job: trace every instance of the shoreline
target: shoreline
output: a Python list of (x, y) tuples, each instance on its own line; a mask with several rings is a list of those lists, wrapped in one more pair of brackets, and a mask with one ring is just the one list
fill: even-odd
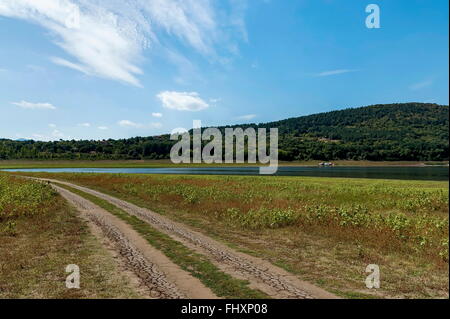
[[(197, 164), (190, 163), (182, 164), (175, 164), (167, 160), (0, 160), (0, 169), (40, 168), (171, 168), (175, 167), (184, 168), (209, 167), (211, 168), (232, 167), (242, 167), (265, 166), (260, 164), (246, 163), (228, 163), (207, 164), (203, 163)], [(333, 160), (334, 167), (449, 167), (448, 161), (382, 161), (378, 162), (372, 161)], [(279, 167), (318, 167), (321, 160), (313, 161), (298, 161), (290, 162), (280, 161), (278, 164)]]

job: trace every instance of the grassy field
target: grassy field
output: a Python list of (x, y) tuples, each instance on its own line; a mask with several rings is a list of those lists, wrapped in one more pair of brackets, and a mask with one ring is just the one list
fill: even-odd
[[(90, 233), (87, 226), (65, 202), (50, 186), (0, 174), (0, 298), (139, 298), (126, 279), (120, 275), (112, 257)], [(80, 289), (67, 289), (65, 285), (66, 274), (65, 267), (69, 264), (77, 264), (80, 268)]]
[[(344, 297), (448, 297), (448, 183), (444, 182), (295, 177), (196, 176), (140, 175), (110, 174), (57, 174), (39, 173), (34, 175), (58, 178), (91, 187), (151, 209), (185, 223), (238, 249), (265, 258), (306, 279)], [(368, 264), (378, 264), (381, 270), (382, 288), (370, 291), (364, 286), (365, 269)]]
[[(175, 166), (178, 167), (211, 167), (214, 165), (208, 164), (174, 164), (169, 160), (91, 160), (48, 160), (44, 161), (34, 160), (0, 160), (0, 169), (25, 168), (146, 168), (169, 167)], [(412, 162), (406, 161), (382, 162), (339, 160), (332, 162), (339, 166), (412, 166), (435, 165), (448, 165), (448, 162)], [(279, 166), (317, 166), (321, 161), (312, 160), (308, 161), (279, 162)], [(215, 166), (254, 166), (258, 165), (246, 163), (242, 164), (227, 164), (223, 163)]]

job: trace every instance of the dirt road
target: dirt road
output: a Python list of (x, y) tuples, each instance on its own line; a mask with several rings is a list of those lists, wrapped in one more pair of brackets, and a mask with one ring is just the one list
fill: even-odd
[[(248, 280), (251, 288), (259, 289), (273, 298), (292, 298), (301, 299), (324, 298), (337, 298), (336, 296), (322, 289), (300, 279), (284, 270), (264, 260), (236, 251), (225, 245), (205, 235), (191, 229), (187, 226), (171, 220), (148, 209), (142, 208), (128, 202), (100, 192), (81, 186), (63, 181), (48, 179), (41, 180), (60, 183), (77, 189), (103, 199), (120, 208), (129, 214), (133, 215), (148, 223), (153, 227), (193, 250), (208, 257), (210, 261), (223, 271), (235, 277)], [(184, 291), (184, 295), (173, 287), (159, 273), (152, 278), (162, 278), (163, 288), (160, 295), (182, 298), (188, 296), (190, 291)], [(68, 200), (74, 202), (74, 196), (78, 197), (75, 202), (82, 203), (89, 202), (91, 211), (93, 204), (84, 199), (61, 188), (55, 186)], [(114, 217), (116, 226), (120, 221), (123, 229), (126, 224), (105, 211), (96, 206), (94, 219), (101, 220), (100, 215), (109, 215), (109, 222)], [(113, 234), (114, 230), (105, 232)], [(135, 233), (132, 237), (140, 237)], [(176, 267), (173, 263), (170, 267)], [(158, 251), (159, 255), (165, 256)], [(162, 266), (161, 270), (166, 268)]]
[(89, 201), (63, 188), (53, 185), (53, 186), (67, 201), (77, 208), (83, 218), (89, 222), (93, 234), (103, 242), (107, 241), (107, 247), (115, 252), (120, 259), (121, 266), (127, 270), (132, 282), (139, 282), (140, 290), (141, 294), (145, 297), (154, 298), (175, 299), (182, 298), (209, 298), (207, 299), (217, 298), (213, 293), (198, 280), (172, 262), (163, 254), (150, 245), (135, 231), (127, 224), (113, 215)]

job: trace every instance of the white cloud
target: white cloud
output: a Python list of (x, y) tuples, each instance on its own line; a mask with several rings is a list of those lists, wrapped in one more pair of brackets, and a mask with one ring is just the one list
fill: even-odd
[(414, 91), (417, 90), (431, 86), (433, 83), (433, 81), (431, 80), (424, 80), (426, 81), (419, 82), (411, 85), (409, 88)]
[(338, 70), (334, 70), (326, 71), (316, 74), (316, 76), (321, 77), (329, 76), (334, 75), (342, 74), (346, 73), (355, 72), (359, 70), (351, 69), (336, 69)]
[(101, 130), (108, 130), (108, 127), (104, 126), (99, 126), (98, 129)]
[(256, 117), (256, 115), (254, 114), (249, 114), (245, 115), (239, 116), (235, 119), (242, 120), (250, 120)]
[(29, 109), (46, 109), (55, 110), (56, 108), (56, 107), (49, 103), (35, 103), (24, 101), (20, 101), (22, 102), (11, 102), (11, 104), (18, 106), (22, 108)]
[(142, 124), (133, 122), (129, 120), (122, 120), (118, 122), (118, 126), (119, 125), (123, 127), (129, 127), (138, 128), (142, 128), (143, 126)]
[(77, 125), (80, 126), (85, 127), (89, 127), (92, 125), (89, 123), (81, 123)]
[(164, 107), (167, 108), (182, 111), (198, 111), (206, 109), (209, 107), (209, 104), (199, 97), (199, 94), (196, 92), (186, 92), (166, 91), (162, 91), (157, 96), (161, 101)]
[(127, 128), (144, 129), (149, 129), (160, 128), (164, 125), (162, 123), (156, 122), (152, 122), (148, 124), (144, 125), (145, 124), (138, 123), (128, 120), (122, 120), (118, 122), (118, 124), (119, 126)]
[(18, 18), (38, 24), (50, 32), (52, 41), (66, 52), (70, 58), (50, 57), (54, 63), (91, 75), (120, 81), (140, 87), (138, 77), (143, 72), (139, 66), (143, 59), (143, 51), (149, 48), (165, 49), (164, 44), (168, 36), (190, 47), (210, 60), (221, 60), (218, 53), (219, 48), (227, 49), (229, 54), (236, 45), (233, 41), (234, 34), (241, 34), (245, 41), (247, 37), (244, 19), (245, 1), (229, 0), (230, 6), (218, 6), (214, 0), (137, 0), (131, 1), (113, 0), (0, 0), (0, 16)]
[(89, 70), (81, 65), (76, 64), (61, 58), (55, 57), (51, 57), (50, 59), (53, 63), (73, 69), (79, 71), (88, 75), (91, 74)]
[(56, 128), (56, 124), (55, 124), (52, 123), (47, 125), (51, 128)]
[(152, 113), (152, 116), (158, 118), (160, 118), (164, 115), (162, 113), (154, 112), (156, 113)]

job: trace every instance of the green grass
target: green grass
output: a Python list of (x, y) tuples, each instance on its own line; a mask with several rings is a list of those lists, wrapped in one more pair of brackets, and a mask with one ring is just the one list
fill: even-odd
[(50, 208), (49, 203), (57, 194), (48, 186), (35, 182), (27, 181), (3, 175), (0, 175), (0, 222), (3, 227), (0, 227), (0, 233), (5, 232), (10, 234), (14, 234), (15, 220), (21, 217), (27, 217), (44, 214), (48, 212)]
[(194, 252), (178, 242), (172, 239), (167, 235), (156, 230), (145, 222), (134, 216), (128, 214), (123, 210), (108, 202), (95, 196), (62, 184), (56, 183), (58, 186), (62, 187), (87, 199), (108, 211), (123, 220), (130, 225), (140, 234), (153, 246), (161, 251), (175, 263), (198, 279), (213, 291), (217, 296), (226, 298), (251, 299), (269, 298), (266, 294), (258, 290), (252, 289), (248, 287), (248, 282), (243, 280), (237, 279), (221, 271), (204, 256)]
[(322, 282), (321, 286), (330, 291), (339, 291), (350, 296), (354, 293), (372, 294), (364, 286), (365, 268), (370, 263), (378, 263), (383, 270), (383, 287), (376, 292), (378, 296), (425, 298), (448, 296), (448, 182), (304, 177), (140, 175), (132, 174), (59, 174), (39, 173), (30, 175), (64, 180), (92, 188), (152, 210), (178, 221), (189, 225), (195, 229), (238, 249), (266, 259), (275, 264), (282, 264), (284, 268), (311, 282)]

